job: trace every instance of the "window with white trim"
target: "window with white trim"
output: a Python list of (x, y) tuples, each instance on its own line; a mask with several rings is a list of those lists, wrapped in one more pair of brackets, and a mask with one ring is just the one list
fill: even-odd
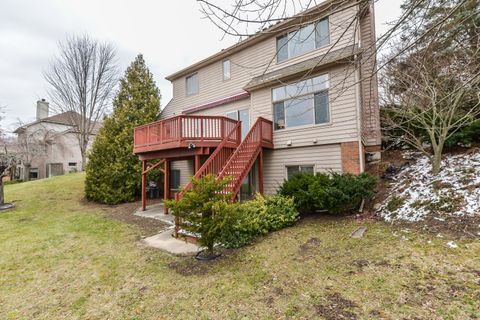
[(223, 68), (223, 80), (229, 80), (231, 77), (231, 64), (229, 59), (225, 59), (227, 60), (223, 60), (222, 64)]
[(328, 97), (329, 79), (328, 73), (310, 79), (291, 84), (281, 87), (272, 89), (272, 95), (274, 122), (274, 129), (279, 130), (291, 127), (326, 123), (330, 122), (329, 101)]
[(314, 23), (310, 24), (277, 38), (277, 62), (281, 62), (286, 60), (303, 54), (310, 51), (326, 46), (330, 44), (329, 29), (329, 20), (328, 17)]
[(199, 89), (198, 77), (198, 73), (195, 73), (191, 75), (186, 77), (186, 94), (188, 95), (192, 95), (198, 93)]
[(286, 166), (287, 176), (287, 180), (288, 180), (294, 175), (298, 173), (303, 173), (314, 174), (314, 166), (312, 165), (295, 165), (293, 166)]

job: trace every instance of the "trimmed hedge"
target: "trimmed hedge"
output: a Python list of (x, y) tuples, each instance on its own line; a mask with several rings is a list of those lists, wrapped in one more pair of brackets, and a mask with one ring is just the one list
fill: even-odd
[(358, 175), (334, 173), (319, 173), (315, 175), (303, 173), (297, 173), (280, 187), (279, 194), (294, 198), (295, 205), (298, 210), (302, 212), (312, 212), (316, 210), (326, 210), (331, 213), (338, 213), (347, 211), (355, 208), (359, 206), (363, 198), (369, 198), (373, 196), (373, 192), (376, 182), (376, 178), (366, 173)]

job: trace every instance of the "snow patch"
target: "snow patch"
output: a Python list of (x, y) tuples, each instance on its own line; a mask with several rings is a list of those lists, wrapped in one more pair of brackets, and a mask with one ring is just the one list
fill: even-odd
[(458, 246), (454, 241), (451, 241), (447, 242), (447, 245), (448, 247), (453, 249), (458, 248)]
[(480, 153), (453, 155), (446, 156), (442, 162), (441, 172), (436, 176), (431, 175), (431, 165), (428, 157), (417, 154), (407, 153), (406, 158), (417, 158), (416, 162), (399, 173), (392, 188), (393, 192), (381, 206), (377, 213), (387, 221), (403, 220), (412, 222), (421, 221), (428, 217), (444, 222), (446, 217), (459, 217), (480, 215)]

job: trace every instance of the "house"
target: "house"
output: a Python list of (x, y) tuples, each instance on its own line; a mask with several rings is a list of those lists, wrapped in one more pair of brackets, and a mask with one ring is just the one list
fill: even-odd
[(254, 192), (275, 193), (281, 183), (297, 172), (319, 172), (331, 170), (356, 174), (365, 171), (366, 156), (378, 158), (381, 144), (376, 63), (374, 12), (374, 2), (340, 1), (327, 0), (307, 11), (283, 21), (207, 58), (166, 77), (173, 85), (173, 97), (162, 111), (161, 120), (135, 129), (134, 152), (143, 163), (143, 181), (149, 169), (160, 168), (165, 174), (165, 198), (171, 197), (183, 186), (189, 187), (188, 181), (191, 176), (199, 177), (211, 173), (219, 177), (230, 176), (232, 180), (226, 189), (240, 199), (249, 198)]
[[(38, 179), (61, 175), (68, 173), (82, 170), (82, 157), (77, 136), (77, 125), (82, 116), (75, 112), (71, 111), (49, 116), (49, 104), (45, 99), (37, 100), (36, 121), (21, 126), (13, 132), (17, 135), (16, 148), (16, 152), (21, 160), (21, 164), (17, 166), (18, 178), (24, 180)], [(99, 124), (95, 124), (90, 143), (93, 142), (95, 135), (99, 128)]]

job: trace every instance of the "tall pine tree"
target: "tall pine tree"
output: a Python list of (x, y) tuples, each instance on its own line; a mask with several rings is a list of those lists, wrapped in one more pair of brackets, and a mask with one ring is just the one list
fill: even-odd
[(89, 160), (87, 165), (85, 190), (87, 199), (108, 204), (114, 204), (133, 201), (141, 192), (141, 163), (133, 153), (133, 133), (135, 127), (154, 121), (160, 110), (160, 92), (156, 86), (151, 73), (146, 66), (142, 55), (138, 55), (126, 71), (124, 76), (120, 81), (120, 88), (113, 103), (113, 113), (104, 119), (103, 127), (99, 131), (89, 154)]

